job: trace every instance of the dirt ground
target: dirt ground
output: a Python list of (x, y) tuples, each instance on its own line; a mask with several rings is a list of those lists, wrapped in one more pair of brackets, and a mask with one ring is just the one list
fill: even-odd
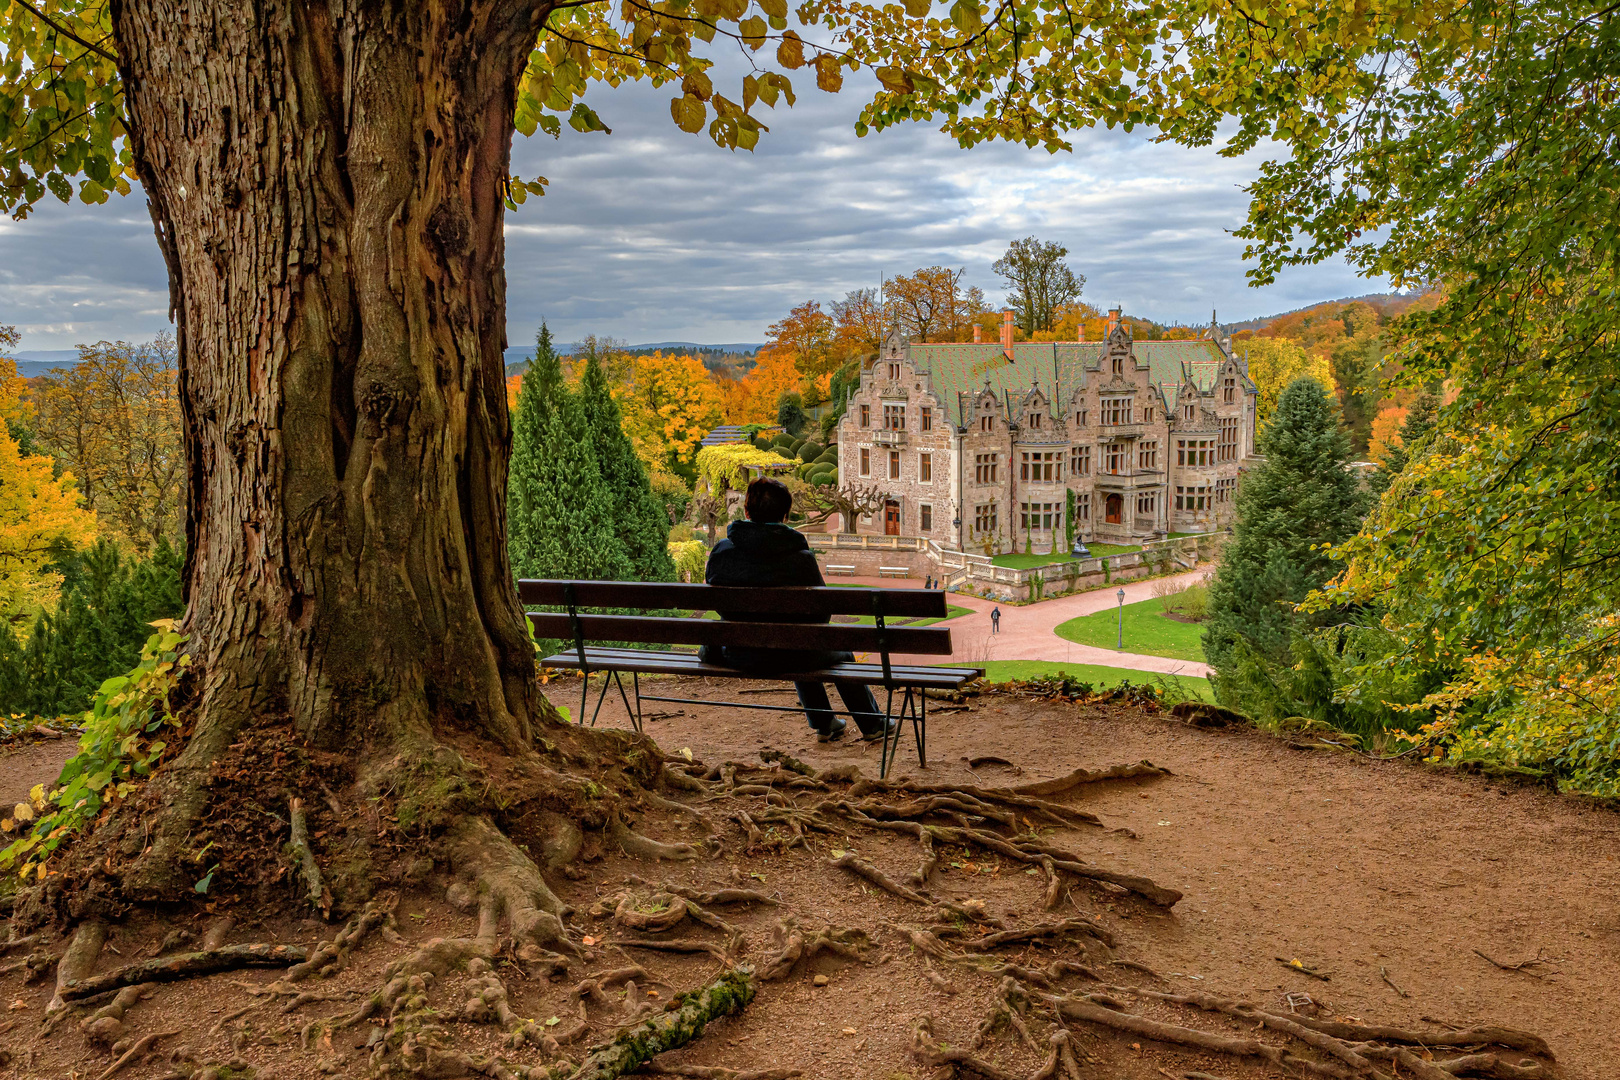
[[(1021, 865), (974, 851), (944, 850), (935, 894), (983, 903), (1010, 923), (1091, 914), (1120, 939), (1111, 957), (1088, 956), (1076, 946), (1009, 949), (1007, 958), (1033, 966), (1058, 955), (1098, 963), (1133, 961), (1159, 974), (1156, 980), (1124, 964), (1109, 967), (1117, 982), (1177, 993), (1200, 990), (1312, 1014), (1411, 1027), (1501, 1025), (1542, 1035), (1570, 1080), (1607, 1080), (1620, 1074), (1620, 934), (1620, 832), (1614, 812), (1530, 787), (1342, 753), (1296, 749), (1253, 730), (1202, 731), (1132, 707), (1054, 704), (990, 695), (964, 711), (932, 716), (926, 771), (908, 735), (894, 774), (990, 787), (1053, 777), (1077, 768), (1150, 760), (1173, 775), (1090, 784), (1061, 800), (1101, 816), (1105, 826), (1061, 831), (1053, 837), (1100, 867), (1147, 876), (1186, 894), (1169, 912), (1095, 883), (1075, 884), (1056, 913), (1042, 912), (1042, 881)], [(637, 991), (663, 1000), (716, 974), (717, 960), (612, 946), (612, 924), (598, 905), (622, 895), (630, 877), (695, 886), (745, 885), (781, 898), (806, 926), (859, 927), (873, 941), (862, 960), (809, 964), (784, 981), (765, 982), (744, 1014), (718, 1022), (678, 1060), (739, 1069), (799, 1068), (806, 1077), (902, 1080), (932, 1075), (910, 1053), (913, 1019), (932, 1013), (940, 1041), (966, 1047), (992, 1003), (997, 979), (957, 968), (943, 971), (954, 993), (938, 988), (898, 930), (918, 909), (826, 864), (831, 851), (853, 850), (898, 878), (918, 860), (909, 837), (813, 836), (813, 850), (747, 853), (733, 824), (714, 858), (653, 865), (607, 853), (578, 881), (556, 878), (557, 893), (577, 909), (570, 928), (587, 946), (583, 972), (635, 963), (646, 971)], [(119, 1074), (131, 1080), (186, 1074), (188, 1061), (250, 1065), (261, 1080), (367, 1075), (368, 1021), (300, 1049), (304, 1023), (347, 1011), (403, 950), (373, 937), (337, 976), (314, 987), (327, 998), (283, 1014), (283, 1000), (248, 995), (276, 975), (253, 970), (166, 985), (128, 1012), (131, 1034), (172, 1033)], [(879, 750), (858, 740), (819, 745), (800, 717), (681, 705), (646, 728), (668, 754), (688, 750), (701, 761), (757, 761), (762, 746), (783, 750), (817, 769), (850, 763), (875, 776)], [(39, 1034), (51, 979), (25, 984), (17, 972), (0, 981), (0, 1076), (101, 1077), (114, 1058), (68, 1023)], [(1288, 1075), (1248, 1061), (1074, 1025), (1086, 1080), (1157, 1080), (1193, 1069), (1231, 1080)], [(470, 934), (472, 917), (446, 903), (443, 876), (400, 898), (397, 930), (407, 941)], [(66, 740), (0, 752), (0, 795), (8, 804), (53, 774), (73, 746)], [(566, 993), (583, 971), (555, 980), (503, 971), (515, 1010), (526, 1017), (572, 1019)], [(240, 919), (229, 940), (314, 943), (334, 930), (312, 919)], [(171, 924), (116, 927), (99, 971), (151, 953)], [(749, 960), (770, 955), (775, 909), (727, 910), (746, 937)], [(1005, 1035), (980, 1052), (1017, 1075), (1029, 1076), (1042, 1057)], [(664, 839), (700, 839), (690, 820), (647, 814), (639, 827)], [(500, 1032), (474, 1023), (453, 1025), (468, 1052), (494, 1052)], [(1163, 1018), (1239, 1035), (1253, 1028), (1166, 1007)], [(734, 697), (736, 686), (679, 683), (671, 696)], [(464, 974), (431, 989), (454, 1009)], [(596, 1033), (611, 1032), (613, 1013), (591, 1006)], [(1283, 967), (1278, 957), (1327, 973), (1326, 982)], [(742, 699), (790, 705), (791, 691)], [(623, 723), (623, 708), (609, 703), (601, 722)], [(729, 803), (701, 804), (719, 822)], [(181, 924), (200, 935), (206, 913)], [(967, 766), (984, 755), (1013, 763)]]

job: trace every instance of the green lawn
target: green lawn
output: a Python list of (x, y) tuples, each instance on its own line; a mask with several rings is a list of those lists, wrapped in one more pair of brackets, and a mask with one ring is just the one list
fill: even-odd
[[(1059, 563), (1077, 561), (1074, 556), (1067, 553), (1045, 554), (1021, 554), (1000, 554), (992, 559), (994, 565), (1017, 569), (1027, 569)], [(1100, 543), (1094, 543), (1087, 545), (1093, 557), (1105, 557), (1138, 551), (1141, 547)]]
[(1103, 666), (1043, 661), (982, 661), (971, 665), (984, 668), (989, 681), (996, 682), (1066, 673), (1076, 678), (1091, 682), (1100, 689), (1127, 680), (1135, 684), (1148, 683), (1173, 688), (1178, 685), (1186, 694), (1208, 702), (1214, 702), (1213, 692), (1208, 679), (1186, 676), (1172, 676)]
[[(1124, 606), (1123, 611), (1123, 651), (1200, 662), (1205, 660), (1201, 642), (1203, 627), (1198, 624), (1180, 622), (1163, 615), (1162, 599), (1156, 598)], [(1057, 635), (1074, 643), (1115, 650), (1119, 635), (1119, 608), (1066, 621), (1056, 628)]]

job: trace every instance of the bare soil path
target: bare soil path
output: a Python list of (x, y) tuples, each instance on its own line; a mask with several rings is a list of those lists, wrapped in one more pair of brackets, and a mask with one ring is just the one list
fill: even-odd
[[(1142, 874), (1187, 892), (1169, 915), (1120, 912), (1144, 962), (1182, 987), (1229, 994), (1284, 1008), (1288, 993), (1306, 993), (1340, 1014), (1391, 1023), (1496, 1023), (1537, 1032), (1548, 1040), (1573, 1079), (1612, 1080), (1620, 1071), (1620, 948), (1620, 814), (1540, 789), (1401, 762), (1375, 762), (1352, 754), (1297, 749), (1255, 730), (1207, 732), (1132, 708), (1062, 705), (991, 696), (967, 712), (934, 716), (929, 731), (930, 768), (921, 771), (908, 735), (896, 773), (980, 784), (1023, 782), (1145, 757), (1177, 774), (1161, 781), (1123, 781), (1090, 793), (1085, 808), (1138, 834), (1088, 843), (1103, 867)], [(668, 750), (688, 746), (707, 758), (752, 758), (762, 744), (785, 749), (818, 769), (850, 761), (875, 774), (879, 751), (869, 743), (818, 744), (802, 721), (787, 715), (689, 707), (685, 715), (648, 724), (649, 733)], [(1279, 956), (1329, 972), (1329, 983), (1285, 970)], [(1521, 972), (1501, 971), (1478, 953), (1511, 965), (1539, 955), (1551, 959)], [(1016, 764), (969, 769), (967, 758), (1001, 756)], [(715, 685), (690, 696), (723, 696), (729, 688)]]
[[(943, 848), (935, 895), (980, 903), (1015, 925), (1076, 913), (1094, 917), (1120, 941), (1114, 956), (1160, 972), (1172, 992), (1210, 991), (1288, 1013), (1290, 997), (1314, 1015), (1413, 1026), (1503, 1024), (1546, 1037), (1569, 1080), (1610, 1080), (1620, 1073), (1620, 921), (1613, 902), (1620, 879), (1620, 819), (1611, 811), (1529, 787), (1336, 753), (1295, 749), (1253, 730), (1201, 731), (1137, 708), (1041, 702), (997, 694), (976, 699), (966, 711), (933, 715), (930, 768), (920, 769), (908, 739), (895, 775), (989, 787), (1148, 758), (1174, 775), (1090, 783), (1075, 801), (1104, 825), (1055, 830), (1052, 839), (1104, 868), (1151, 877), (1186, 894), (1170, 911), (1080, 882), (1056, 912), (1041, 911), (1042, 879), (983, 852)], [(636, 963), (642, 996), (662, 1000), (714, 977), (716, 960), (615, 945), (613, 907), (640, 879), (702, 889), (742, 885), (781, 898), (785, 908), (726, 911), (744, 936), (746, 960), (772, 956), (771, 922), (788, 909), (806, 925), (861, 929), (873, 942), (857, 962), (827, 956), (769, 983), (741, 1016), (719, 1021), (677, 1059), (696, 1066), (798, 1069), (811, 1080), (915, 1080), (932, 1074), (910, 1054), (913, 1021), (932, 1014), (940, 1040), (965, 1047), (993, 1004), (994, 979), (947, 967), (952, 993), (932, 984), (896, 926), (917, 921), (917, 908), (827, 866), (834, 850), (850, 847), (895, 877), (917, 864), (909, 837), (814, 835), (811, 848), (746, 850), (729, 823), (718, 853), (696, 861), (653, 864), (604, 849), (553, 886), (576, 911), (568, 925), (586, 952), (567, 979), (501, 965), (516, 1011), (527, 1018), (573, 1017), (569, 988), (582, 974)], [(247, 994), (279, 973), (250, 971), (166, 984), (128, 1011), (129, 1038), (172, 1031), (150, 1058), (128, 1065), (119, 1080), (189, 1075), (189, 1061), (227, 1063), (262, 1080), (367, 1076), (372, 1022), (305, 1043), (304, 1024), (348, 1011), (376, 987), (386, 964), (434, 937), (468, 934), (474, 915), (446, 901), (449, 869), (440, 865), (419, 885), (402, 887), (396, 915), (402, 943), (373, 938), (304, 1006)], [(798, 717), (687, 705), (647, 729), (668, 754), (686, 749), (707, 763), (758, 761), (762, 746), (786, 751), (817, 769), (852, 763), (874, 776), (879, 750), (861, 742), (819, 744)], [(24, 983), (16, 972), (0, 978), (9, 1023), (0, 1026), (0, 1075), (35, 1079), (102, 1076), (115, 1058), (80, 1033), (77, 1016), (48, 1036), (38, 1026), (51, 980)], [(1075, 1024), (1084, 1080), (1156, 1080), (1194, 1070), (1232, 1080), (1279, 1080), (1284, 1074), (1250, 1060), (1196, 1051)], [(241, 906), (230, 942), (315, 942), (336, 928), (299, 915), (278, 892), (259, 915)], [(201, 936), (211, 917), (205, 911), (114, 925), (99, 971), (151, 954), (177, 924)], [(0, 753), (0, 793), (25, 792), (72, 750), (68, 740)], [(499, 1029), (454, 1019), (470, 976), (452, 972), (432, 988), (435, 1008), (448, 1008), (458, 1050), (501, 1052)], [(1011, 1038), (996, 1038), (983, 1052), (1015, 1076), (1030, 1077), (1041, 1061)], [(646, 813), (637, 826), (665, 840), (702, 841), (690, 816)], [(685, 681), (677, 696), (735, 698), (736, 684)], [(590, 1005), (597, 1038), (635, 995)], [(1008, 960), (1042, 965), (1055, 953), (1038, 946), (1008, 951)], [(1330, 975), (1325, 983), (1287, 969), (1274, 958), (1297, 959)], [(1542, 957), (1525, 971), (1502, 971), (1477, 953), (1507, 964)], [(731, 802), (697, 804), (718, 822)], [(1137, 985), (1139, 973), (1112, 966), (1114, 980)], [(788, 704), (788, 690), (742, 699)], [(1253, 1025), (1204, 1020), (1245, 1036)], [(626, 719), (610, 701), (603, 723)]]

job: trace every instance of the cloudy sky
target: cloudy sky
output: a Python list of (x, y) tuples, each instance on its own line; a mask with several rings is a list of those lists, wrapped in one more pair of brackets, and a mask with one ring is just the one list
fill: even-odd
[[(861, 101), (853, 78), (842, 95), (822, 95), (801, 78), (798, 106), (760, 114), (771, 128), (753, 154), (727, 152), (670, 124), (667, 88), (599, 88), (589, 99), (614, 132), (517, 139), (515, 170), (549, 177), (551, 191), (508, 218), (509, 340), (526, 345), (543, 317), (561, 342), (592, 333), (629, 341), (760, 342), (768, 325), (804, 299), (831, 300), (890, 275), (937, 263), (966, 268), (966, 278), (998, 302), (1003, 292), (990, 267), (1012, 238), (1033, 235), (1067, 244), (1072, 267), (1086, 276), (1085, 299), (1162, 321), (1239, 320), (1381, 289), (1338, 263), (1298, 270), (1264, 290), (1245, 287), (1242, 244), (1227, 233), (1244, 219), (1243, 185), (1257, 170), (1258, 160), (1223, 160), (1212, 150), (1154, 145), (1140, 133), (1080, 132), (1072, 155), (991, 144), (964, 151), (932, 128), (915, 125), (857, 139), (851, 128)], [(144, 203), (138, 195), (97, 207), (47, 202), (25, 222), (0, 219), (0, 322), (23, 329), (22, 349), (58, 349), (101, 339), (145, 340), (167, 325), (166, 280)]]

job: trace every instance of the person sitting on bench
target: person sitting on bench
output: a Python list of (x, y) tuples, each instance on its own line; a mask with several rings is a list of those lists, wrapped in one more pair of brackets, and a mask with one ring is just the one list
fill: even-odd
[[(786, 486), (775, 479), (758, 479), (749, 484), (745, 498), (746, 519), (730, 523), (725, 537), (710, 551), (705, 578), (709, 585), (736, 587), (821, 586), (825, 584), (815, 557), (803, 535), (783, 523), (792, 506), (792, 495)], [(755, 673), (814, 670), (854, 659), (850, 652), (775, 649), (767, 647), (703, 647), (702, 660)], [(845, 719), (833, 716), (825, 685), (814, 681), (794, 682), (810, 725), (824, 742), (840, 738), (847, 726)], [(864, 739), (882, 739), (885, 721), (869, 688), (861, 683), (833, 681), (847, 710), (855, 716)], [(721, 619), (826, 622), (827, 616), (736, 616), (721, 611)], [(889, 725), (892, 732), (899, 722), (891, 720)]]

